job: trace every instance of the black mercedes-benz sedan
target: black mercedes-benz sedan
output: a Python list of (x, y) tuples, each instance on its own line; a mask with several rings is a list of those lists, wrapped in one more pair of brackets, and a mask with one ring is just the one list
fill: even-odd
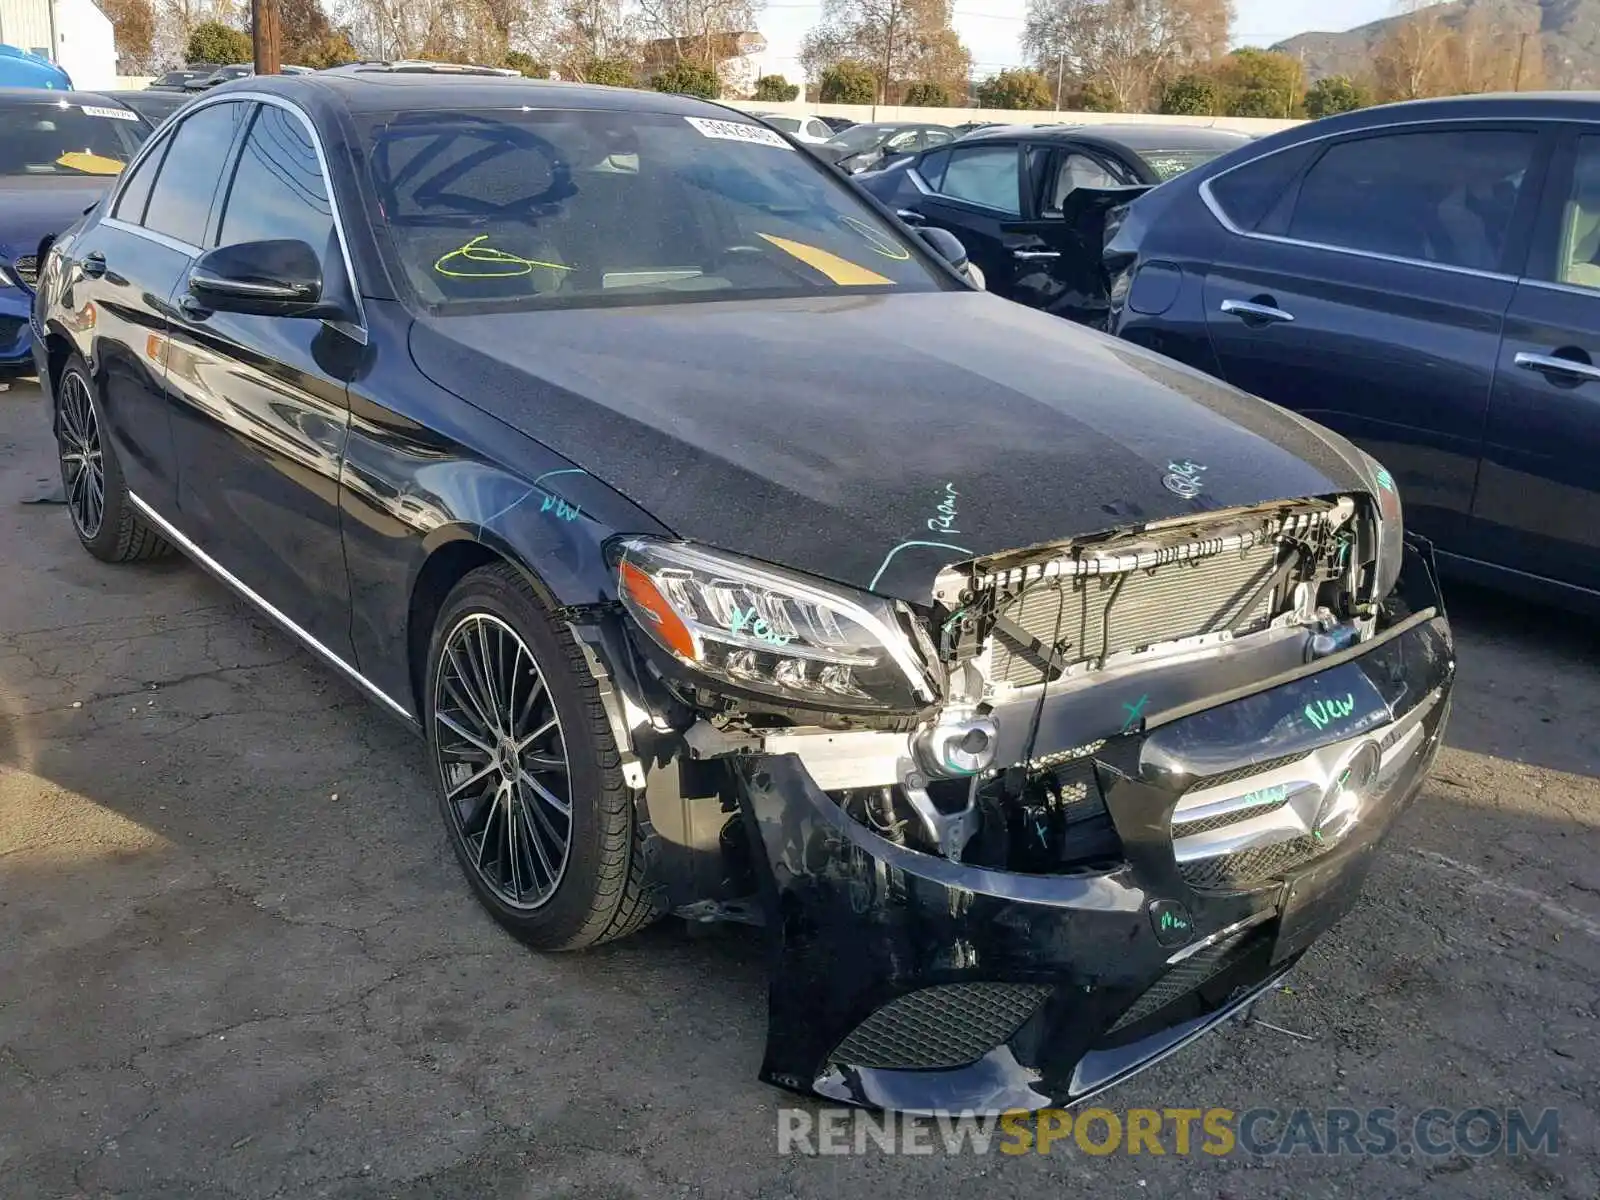
[(1253, 1002), (1353, 905), (1376, 848), (1432, 761), (1448, 709), (1455, 662), (1425, 543), (1407, 540), (1393, 480), (1340, 437), (1163, 358), (975, 290), (916, 233), (785, 138), (737, 113), (681, 96), (373, 67), (221, 85), (161, 128), (99, 207), (51, 248), (34, 315), (73, 525), (87, 551), (111, 563), (180, 550), (245, 597), (426, 739), (440, 813), (470, 887), (503, 926), (537, 949), (579, 949), (667, 915), (761, 925), (774, 948), (765, 1079), (799, 1091), (884, 1108), (992, 1111), (1071, 1102), (1111, 1085)]

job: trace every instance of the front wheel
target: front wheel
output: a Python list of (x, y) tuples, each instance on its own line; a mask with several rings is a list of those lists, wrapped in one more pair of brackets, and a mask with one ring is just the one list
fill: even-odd
[(598, 693), (571, 633), (558, 625), (513, 566), (501, 564), (478, 569), (461, 580), (444, 603), (432, 636), (424, 713), (441, 810), (456, 855), (479, 901), (514, 935), (538, 949), (575, 949), (626, 935), (648, 923), (661, 912), (648, 872), (648, 840), (621, 775), (620, 760)]

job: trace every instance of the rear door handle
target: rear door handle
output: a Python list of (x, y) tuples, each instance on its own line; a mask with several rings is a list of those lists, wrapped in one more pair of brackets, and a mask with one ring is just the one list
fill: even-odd
[(1062, 256), (1059, 250), (1027, 250), (1019, 249), (1012, 252), (1014, 258), (1020, 260), (1039, 260), (1058, 259)]
[(1526, 352), (1517, 352), (1513, 361), (1517, 367), (1547, 375), (1556, 375), (1578, 383), (1600, 381), (1600, 366), (1562, 357)]
[(1267, 303), (1230, 299), (1221, 301), (1220, 310), (1223, 314), (1237, 317), (1247, 322), (1255, 322), (1265, 324), (1294, 322), (1295, 318), (1292, 313)]
[(913, 210), (901, 208), (897, 210), (896, 215), (904, 221), (910, 224), (920, 224), (924, 223), (925, 219), (923, 215)]
[(84, 275), (93, 278), (100, 278), (106, 273), (107, 265), (104, 253), (97, 251), (86, 253), (79, 262), (80, 268)]

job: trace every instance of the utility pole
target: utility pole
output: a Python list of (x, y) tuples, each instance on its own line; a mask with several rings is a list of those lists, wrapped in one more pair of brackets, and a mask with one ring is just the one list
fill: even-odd
[(1057, 83), (1055, 99), (1055, 108), (1058, 113), (1062, 111), (1064, 66), (1064, 47), (1058, 47), (1058, 60)]
[(280, 72), (281, 60), (281, 50), (278, 0), (251, 0), (251, 22), (254, 53), (254, 68), (257, 75), (275, 74)]
[(1530, 36), (1526, 31), (1520, 34), (1518, 57), (1514, 76), (1513, 91), (1520, 91), (1524, 65), (1525, 51)]

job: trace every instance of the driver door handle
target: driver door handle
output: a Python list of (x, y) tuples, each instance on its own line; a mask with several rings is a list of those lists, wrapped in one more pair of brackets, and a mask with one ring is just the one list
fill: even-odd
[(1242, 320), (1266, 323), (1291, 323), (1295, 321), (1294, 314), (1268, 304), (1242, 300), (1226, 299), (1221, 302), (1220, 310), (1223, 314), (1237, 317)]
[(1562, 357), (1526, 352), (1517, 352), (1514, 357), (1514, 363), (1517, 367), (1547, 375), (1557, 375), (1576, 382), (1600, 381), (1600, 366)]
[(106, 259), (103, 253), (98, 251), (93, 251), (84, 255), (79, 262), (80, 269), (85, 276), (92, 278), (100, 278), (106, 273), (107, 267)]
[(1057, 259), (1062, 255), (1058, 250), (1027, 250), (1019, 249), (1012, 252), (1014, 258), (1020, 260), (1034, 260)]

